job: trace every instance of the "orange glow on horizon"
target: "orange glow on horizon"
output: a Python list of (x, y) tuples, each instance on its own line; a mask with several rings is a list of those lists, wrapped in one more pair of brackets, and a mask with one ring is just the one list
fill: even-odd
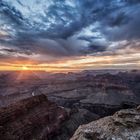
[(35, 62), (31, 61), (23, 62), (11, 62), (13, 63), (7, 62), (0, 62), (0, 70), (3, 71), (37, 71), (56, 72), (72, 72), (84, 70), (89, 69), (113, 69), (132, 68), (136, 68), (140, 69), (140, 54), (138, 51), (137, 53), (126, 55), (128, 54), (123, 55), (105, 56), (86, 56), (76, 57), (69, 59), (65, 59), (54, 62), (46, 63)]
[(22, 66), (22, 70), (29, 70), (27, 66)]

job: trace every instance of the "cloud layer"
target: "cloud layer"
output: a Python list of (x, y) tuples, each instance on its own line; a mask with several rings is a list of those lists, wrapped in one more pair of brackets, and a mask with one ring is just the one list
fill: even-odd
[(140, 11), (140, 0), (30, 0), (26, 1), (18, 0), (13, 1), (11, 0), (1, 0), (0, 3), (0, 59), (2, 60), (11, 58), (14, 59), (23, 59), (39, 61), (40, 63), (56, 61), (69, 58), (70, 60), (72, 57), (91, 56), (95, 56), (114, 55), (120, 53), (126, 53), (127, 52), (132, 53), (140, 51), (140, 17), (139, 19)]

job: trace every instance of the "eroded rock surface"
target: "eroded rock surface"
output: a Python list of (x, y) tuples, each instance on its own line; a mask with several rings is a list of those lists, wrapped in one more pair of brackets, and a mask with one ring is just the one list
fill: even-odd
[(74, 135), (71, 139), (72, 140), (140, 140), (140, 106), (135, 109), (130, 109), (122, 110), (117, 112), (112, 116), (106, 117), (90, 123), (89, 124), (80, 126)]
[[(27, 73), (19, 72), (11, 72), (2, 74), (0, 71), (0, 107), (9, 105), (14, 102), (34, 96), (38, 95), (43, 94), (47, 95), (48, 99), (55, 101), (58, 105), (69, 108), (71, 107), (75, 107), (87, 109), (94, 113), (100, 113), (94, 109), (98, 107), (103, 111), (98, 115), (104, 116), (109, 115), (106, 110), (111, 110), (113, 113), (118, 110), (124, 108), (129, 108), (121, 105), (124, 104), (130, 106), (133, 104), (139, 104), (140, 100), (140, 93), (139, 95), (140, 87), (140, 72), (119, 72), (114, 71), (116, 74), (107, 73), (107, 71), (101, 74), (100, 71), (83, 71), (85, 72), (78, 73), (58, 74), (54, 74), (50, 75), (46, 73), (34, 72)], [(113, 111), (112, 110), (113, 107)]]
[(6, 107), (4, 107), (0, 108), (0, 139), (5, 140), (69, 140), (72, 135), (73, 135), (75, 131), (80, 125), (88, 123), (99, 118), (99, 116), (88, 111), (89, 110), (81, 109), (65, 109), (62, 107), (57, 106), (56, 104), (49, 101), (45, 95), (38, 95), (40, 96), (35, 96), (30, 98), (19, 101)]
[(43, 139), (48, 140), (51, 135), (54, 135), (60, 129), (60, 125), (67, 117), (67, 113), (64, 109), (49, 101), (45, 95), (39, 95), (41, 96), (32, 97), (18, 102), (7, 107), (3, 108), (0, 109), (0, 139), (3, 140), (23, 140), (38, 139), (36, 140)]

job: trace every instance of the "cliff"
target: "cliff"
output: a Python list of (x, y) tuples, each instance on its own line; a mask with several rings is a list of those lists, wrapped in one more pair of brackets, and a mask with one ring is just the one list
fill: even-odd
[(67, 118), (67, 113), (64, 109), (49, 101), (45, 95), (39, 95), (41, 96), (30, 97), (32, 98), (25, 99), (9, 106), (4, 108), (0, 108), (0, 139), (5, 140), (23, 140), (38, 139), (43, 139), (48, 140), (51, 135), (55, 135), (59, 129), (60, 128), (60, 124)]
[(140, 140), (140, 106), (134, 109), (130, 109), (122, 110), (117, 112), (112, 116), (106, 117), (90, 123), (89, 124), (80, 126), (71, 139), (72, 140)]

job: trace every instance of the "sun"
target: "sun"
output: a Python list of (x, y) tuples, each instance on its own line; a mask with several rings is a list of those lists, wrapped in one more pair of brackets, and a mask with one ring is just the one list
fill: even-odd
[(27, 66), (22, 66), (22, 70), (29, 70)]

